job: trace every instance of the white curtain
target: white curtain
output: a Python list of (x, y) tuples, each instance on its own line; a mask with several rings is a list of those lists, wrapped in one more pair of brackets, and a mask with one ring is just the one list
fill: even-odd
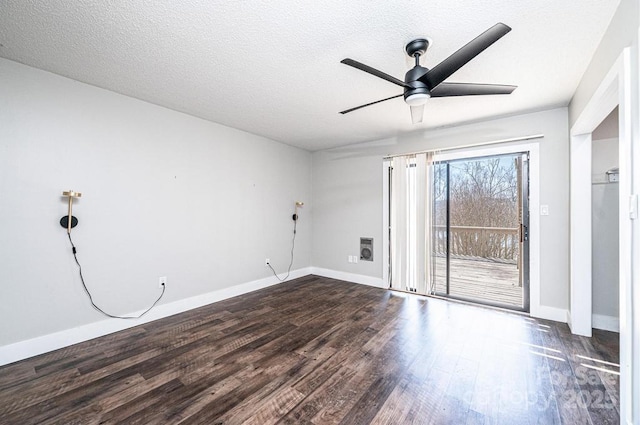
[(393, 157), (392, 166), (391, 189), (390, 200), (391, 204), (390, 213), (391, 239), (390, 255), (391, 257), (391, 288), (399, 290), (407, 290), (408, 276), (408, 224), (409, 220), (408, 215), (408, 200), (409, 186), (408, 182), (409, 168), (409, 157)]
[(426, 294), (431, 283), (432, 230), (432, 153), (422, 153), (418, 155), (395, 157), (392, 162), (392, 172), (390, 201), (391, 205), (390, 221), (391, 229), (391, 288), (396, 289)]

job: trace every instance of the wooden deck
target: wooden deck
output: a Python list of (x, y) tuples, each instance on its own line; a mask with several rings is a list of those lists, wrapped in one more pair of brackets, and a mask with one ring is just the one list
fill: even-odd
[[(449, 295), (482, 302), (495, 303), (521, 308), (523, 303), (522, 287), (519, 286), (519, 271), (516, 265), (473, 259), (452, 258), (450, 264), (450, 291)], [(446, 294), (446, 259), (438, 257), (436, 261), (436, 292), (441, 295)]]

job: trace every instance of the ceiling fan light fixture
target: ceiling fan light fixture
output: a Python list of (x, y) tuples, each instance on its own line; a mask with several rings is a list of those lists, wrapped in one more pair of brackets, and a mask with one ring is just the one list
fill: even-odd
[(413, 106), (417, 106), (424, 105), (428, 100), (431, 96), (427, 93), (413, 93), (415, 94), (411, 94), (405, 98), (405, 101), (408, 105)]

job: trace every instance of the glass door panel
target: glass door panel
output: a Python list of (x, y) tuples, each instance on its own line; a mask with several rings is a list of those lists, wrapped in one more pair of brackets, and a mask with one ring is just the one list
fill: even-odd
[(436, 247), (434, 257), (435, 271), (434, 275), (435, 293), (485, 304), (496, 305), (521, 310), (528, 310), (528, 280), (523, 256), (527, 244), (526, 235), (528, 227), (528, 191), (527, 154), (514, 154), (450, 161), (439, 165), (434, 180), (434, 230)]

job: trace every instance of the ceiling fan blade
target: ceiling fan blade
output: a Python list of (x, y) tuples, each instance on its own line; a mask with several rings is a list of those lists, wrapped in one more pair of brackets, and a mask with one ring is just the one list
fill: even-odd
[(510, 27), (502, 23), (498, 23), (484, 32), (427, 72), (419, 79), (426, 84), (430, 90), (432, 90), (459, 69), (510, 31)]
[(414, 124), (421, 123), (423, 120), (423, 116), (425, 104), (422, 105), (414, 106), (409, 107), (411, 108), (411, 113), (412, 123)]
[(398, 79), (383, 72), (373, 68), (369, 66), (348, 58), (341, 60), (341, 63), (348, 65), (383, 79), (402, 87), (412, 88), (403, 81)]
[(493, 95), (510, 94), (518, 87), (511, 85), (483, 84), (467, 83), (453, 83), (443, 82), (431, 91), (431, 97), (465, 96), (480, 95)]
[(388, 100), (396, 98), (403, 96), (403, 94), (399, 94), (394, 96), (376, 101), (345, 110), (340, 112), (340, 114), (345, 114), (356, 110), (359, 109), (372, 105)]

